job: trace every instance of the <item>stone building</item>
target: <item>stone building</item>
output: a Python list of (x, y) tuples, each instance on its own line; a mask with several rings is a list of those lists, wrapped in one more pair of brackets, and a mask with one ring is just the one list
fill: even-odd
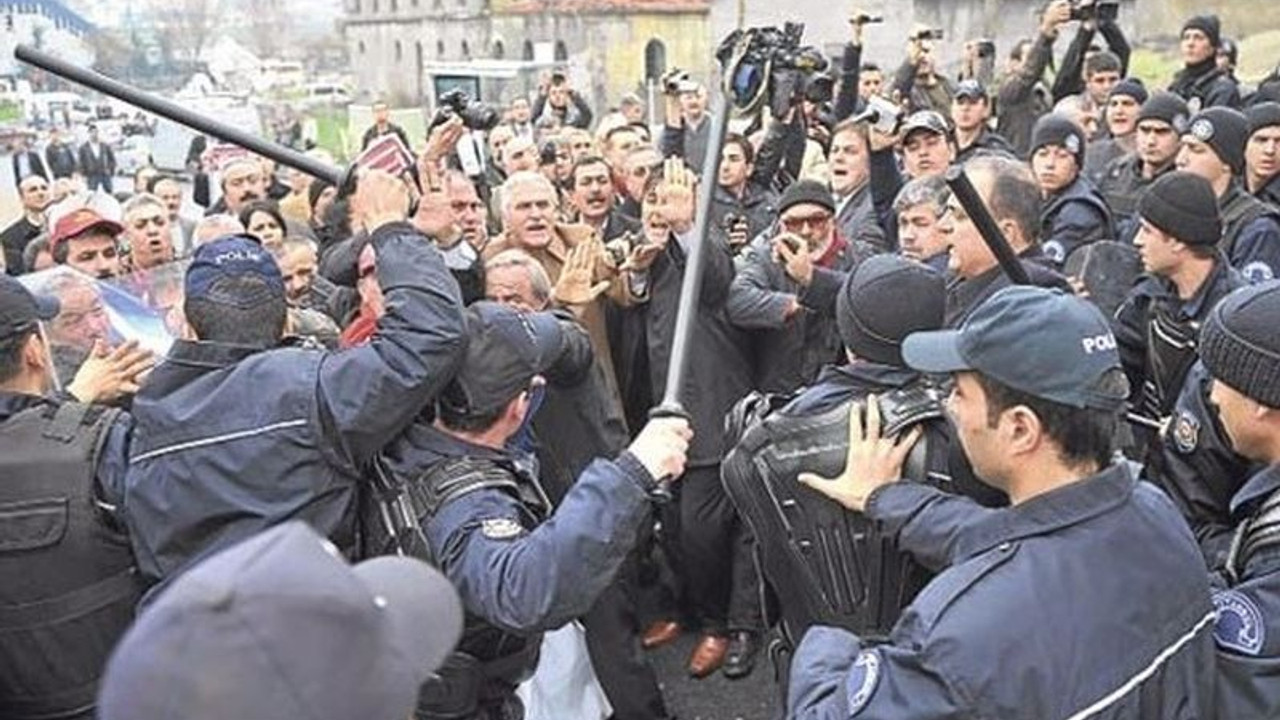
[(429, 101), (441, 84), (432, 81), (453, 76), (479, 75), (485, 100), (503, 100), (535, 89), (539, 73), (553, 67), (564, 67), (595, 108), (611, 107), (623, 93), (643, 89), (647, 75), (655, 78), (668, 68), (676, 65), (706, 76), (711, 60), (710, 0), (346, 0), (344, 30), (358, 92), (370, 97), (384, 94), (402, 104)]

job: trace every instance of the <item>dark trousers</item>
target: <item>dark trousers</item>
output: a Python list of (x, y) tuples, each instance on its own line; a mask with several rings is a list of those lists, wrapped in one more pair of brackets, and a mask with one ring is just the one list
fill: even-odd
[(94, 191), (101, 188), (108, 193), (113, 192), (112, 185), (112, 177), (109, 175), (95, 175), (86, 177), (86, 185), (89, 191)]
[(581, 618), (586, 634), (585, 638), (592, 665), (618, 720), (666, 720), (668, 713), (656, 676), (640, 644), (640, 627), (636, 609), (638, 563), (635, 552), (623, 565), (614, 581), (605, 589), (591, 610)]
[(675, 486), (679, 531), (667, 534), (667, 538), (678, 538), (678, 547), (672, 549), (692, 609), (706, 632), (720, 633), (729, 630), (760, 630), (762, 622), (759, 594), (760, 580), (753, 560), (750, 535), (739, 519), (720, 481), (719, 465), (687, 469), (682, 479)]

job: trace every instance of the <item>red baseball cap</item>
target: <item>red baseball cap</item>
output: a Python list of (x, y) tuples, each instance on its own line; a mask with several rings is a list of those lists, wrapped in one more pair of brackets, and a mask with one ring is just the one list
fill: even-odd
[(116, 222), (104, 217), (92, 209), (88, 208), (82, 208), (71, 212), (59, 219), (55, 225), (50, 242), (51, 251), (55, 250), (62, 242), (69, 240), (90, 230), (99, 227), (114, 235), (118, 235), (124, 231), (124, 227)]

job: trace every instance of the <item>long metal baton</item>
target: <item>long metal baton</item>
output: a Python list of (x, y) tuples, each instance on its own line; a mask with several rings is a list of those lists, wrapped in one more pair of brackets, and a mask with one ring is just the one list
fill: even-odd
[(963, 169), (959, 166), (953, 166), (945, 173), (945, 180), (952, 193), (975, 225), (1001, 267), (1012, 283), (1019, 285), (1029, 285), (1031, 282), (1025, 269), (1020, 262)]
[[(681, 399), (689, 358), (689, 348), (695, 328), (695, 319), (699, 309), (704, 267), (711, 226), (710, 213), (718, 176), (723, 142), (726, 135), (730, 105), (728, 94), (722, 88), (710, 119), (709, 140), (701, 174), (692, 242), (689, 250), (682, 282), (671, 351), (666, 374), (666, 384), (660, 404), (650, 411), (650, 417), (689, 417)], [(669, 478), (659, 480), (658, 500), (670, 499)], [(714, 428), (701, 431), (715, 432)]]
[(140, 90), (91, 70), (74, 65), (27, 45), (17, 45), (13, 54), (18, 60), (125, 102), (223, 141), (243, 147), (257, 154), (325, 181), (341, 189), (349, 186), (349, 171), (318, 160), (295, 150), (261, 138), (246, 131), (200, 114), (171, 101)]

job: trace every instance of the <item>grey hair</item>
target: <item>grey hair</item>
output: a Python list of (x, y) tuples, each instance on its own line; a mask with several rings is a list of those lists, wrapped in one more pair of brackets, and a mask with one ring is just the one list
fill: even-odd
[(164, 211), (166, 220), (168, 217), (168, 209), (164, 202), (156, 195), (149, 193), (139, 193), (129, 198), (122, 207), (122, 216), (127, 217), (135, 211), (146, 207), (153, 206), (158, 208)]
[(543, 186), (552, 197), (552, 203), (556, 202), (556, 191), (554, 185), (543, 174), (533, 171), (523, 171), (512, 174), (501, 186), (501, 201), (503, 218), (509, 217), (513, 209), (512, 201), (513, 189), (519, 185), (528, 184), (537, 184)]
[(192, 237), (194, 247), (198, 247), (223, 237), (236, 234), (243, 234), (247, 231), (237, 217), (229, 214), (215, 214), (201, 219), (194, 228)]
[(516, 267), (525, 269), (529, 276), (532, 288), (536, 298), (542, 301), (549, 300), (551, 295), (551, 284), (550, 279), (543, 265), (525, 251), (518, 249), (509, 249), (499, 253), (486, 262), (485, 267), (486, 273), (496, 268), (511, 268)]
[(286, 236), (281, 243), (277, 255), (282, 256), (287, 252), (296, 249), (307, 249), (318, 254), (319, 250), (319, 244), (314, 240), (302, 235), (295, 234)]
[(974, 157), (964, 164), (965, 172), (971, 175), (976, 172), (988, 175), (991, 179), (991, 187), (986, 202), (993, 217), (997, 221), (1005, 219), (1014, 221), (1018, 225), (1026, 245), (1034, 244), (1039, 237), (1042, 202), (1040, 190), (1034, 176), (1026, 163), (1012, 158), (996, 155)]
[(903, 186), (893, 202), (893, 210), (895, 214), (899, 214), (909, 209), (920, 205), (929, 204), (933, 206), (935, 213), (940, 215), (945, 208), (950, 192), (943, 176), (939, 175), (933, 175), (919, 178), (912, 180)]

